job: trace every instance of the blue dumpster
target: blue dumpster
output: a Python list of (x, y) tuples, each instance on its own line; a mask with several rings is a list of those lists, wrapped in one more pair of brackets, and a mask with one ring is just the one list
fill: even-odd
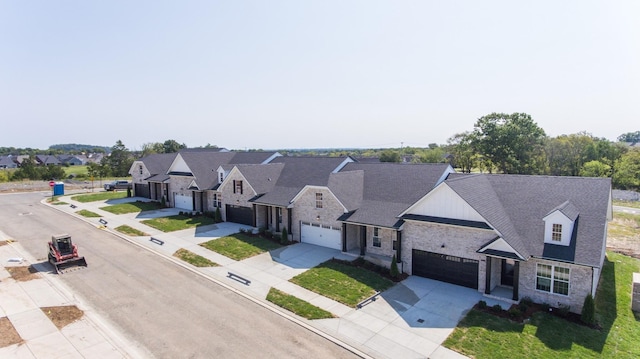
[(62, 182), (56, 182), (53, 187), (53, 195), (56, 196), (60, 195), (64, 195), (64, 183)]

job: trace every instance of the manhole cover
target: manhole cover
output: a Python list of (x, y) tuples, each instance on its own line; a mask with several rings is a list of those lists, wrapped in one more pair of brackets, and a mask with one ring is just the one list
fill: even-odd
[(420, 323), (424, 323), (424, 319), (418, 319), (417, 322)]

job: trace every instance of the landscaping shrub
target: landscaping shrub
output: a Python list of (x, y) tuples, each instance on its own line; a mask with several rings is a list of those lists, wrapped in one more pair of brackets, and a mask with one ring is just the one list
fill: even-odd
[(496, 305), (492, 306), (492, 310), (495, 312), (500, 312), (502, 311), (502, 307), (498, 304), (494, 304)]
[(595, 305), (594, 300), (591, 294), (588, 294), (585, 298), (581, 314), (581, 319), (585, 324), (592, 325), (595, 323)]
[(214, 218), (216, 223), (222, 222), (220, 208), (217, 207), (215, 211), (215, 216)]
[(557, 308), (558, 312), (557, 311), (558, 315), (562, 317), (567, 317), (570, 311), (570, 306), (565, 305), (561, 305)]
[(518, 304), (518, 309), (523, 313), (527, 311), (529, 307), (529, 304), (526, 303), (528, 302), (522, 301)]
[(478, 303), (478, 308), (480, 309), (484, 309), (488, 306), (487, 305), (486, 301), (482, 300), (481, 299)]
[(533, 300), (529, 297), (525, 297), (521, 299), (521, 303), (523, 303), (527, 305), (527, 306), (531, 306), (533, 304)]
[(508, 311), (510, 318), (515, 319), (519, 317), (522, 313), (519, 308), (514, 306), (515, 307), (511, 307)]
[(397, 278), (399, 274), (399, 270), (398, 269), (396, 256), (394, 253), (392, 260), (390, 270), (390, 276), (393, 278)]
[(283, 227), (283, 229), (281, 235), (281, 244), (285, 245), (288, 244), (289, 240), (288, 239), (288, 232), (286, 227)]
[(164, 196), (161, 199), (161, 206), (162, 208), (166, 208), (166, 200)]

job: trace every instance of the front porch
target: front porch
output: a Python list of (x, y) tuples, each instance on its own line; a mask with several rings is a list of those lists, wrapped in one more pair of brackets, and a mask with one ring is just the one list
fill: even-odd
[(519, 275), (520, 261), (510, 258), (486, 256), (485, 288), (484, 295), (490, 298), (511, 301), (509, 302), (516, 303), (519, 301)]

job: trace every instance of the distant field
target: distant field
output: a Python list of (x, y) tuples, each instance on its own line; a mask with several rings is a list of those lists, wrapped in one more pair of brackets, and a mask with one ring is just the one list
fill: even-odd
[(67, 176), (67, 177), (73, 174), (73, 175), (77, 176), (80, 175), (87, 175), (87, 168), (86, 164), (81, 166), (72, 166), (64, 167), (65, 172)]

